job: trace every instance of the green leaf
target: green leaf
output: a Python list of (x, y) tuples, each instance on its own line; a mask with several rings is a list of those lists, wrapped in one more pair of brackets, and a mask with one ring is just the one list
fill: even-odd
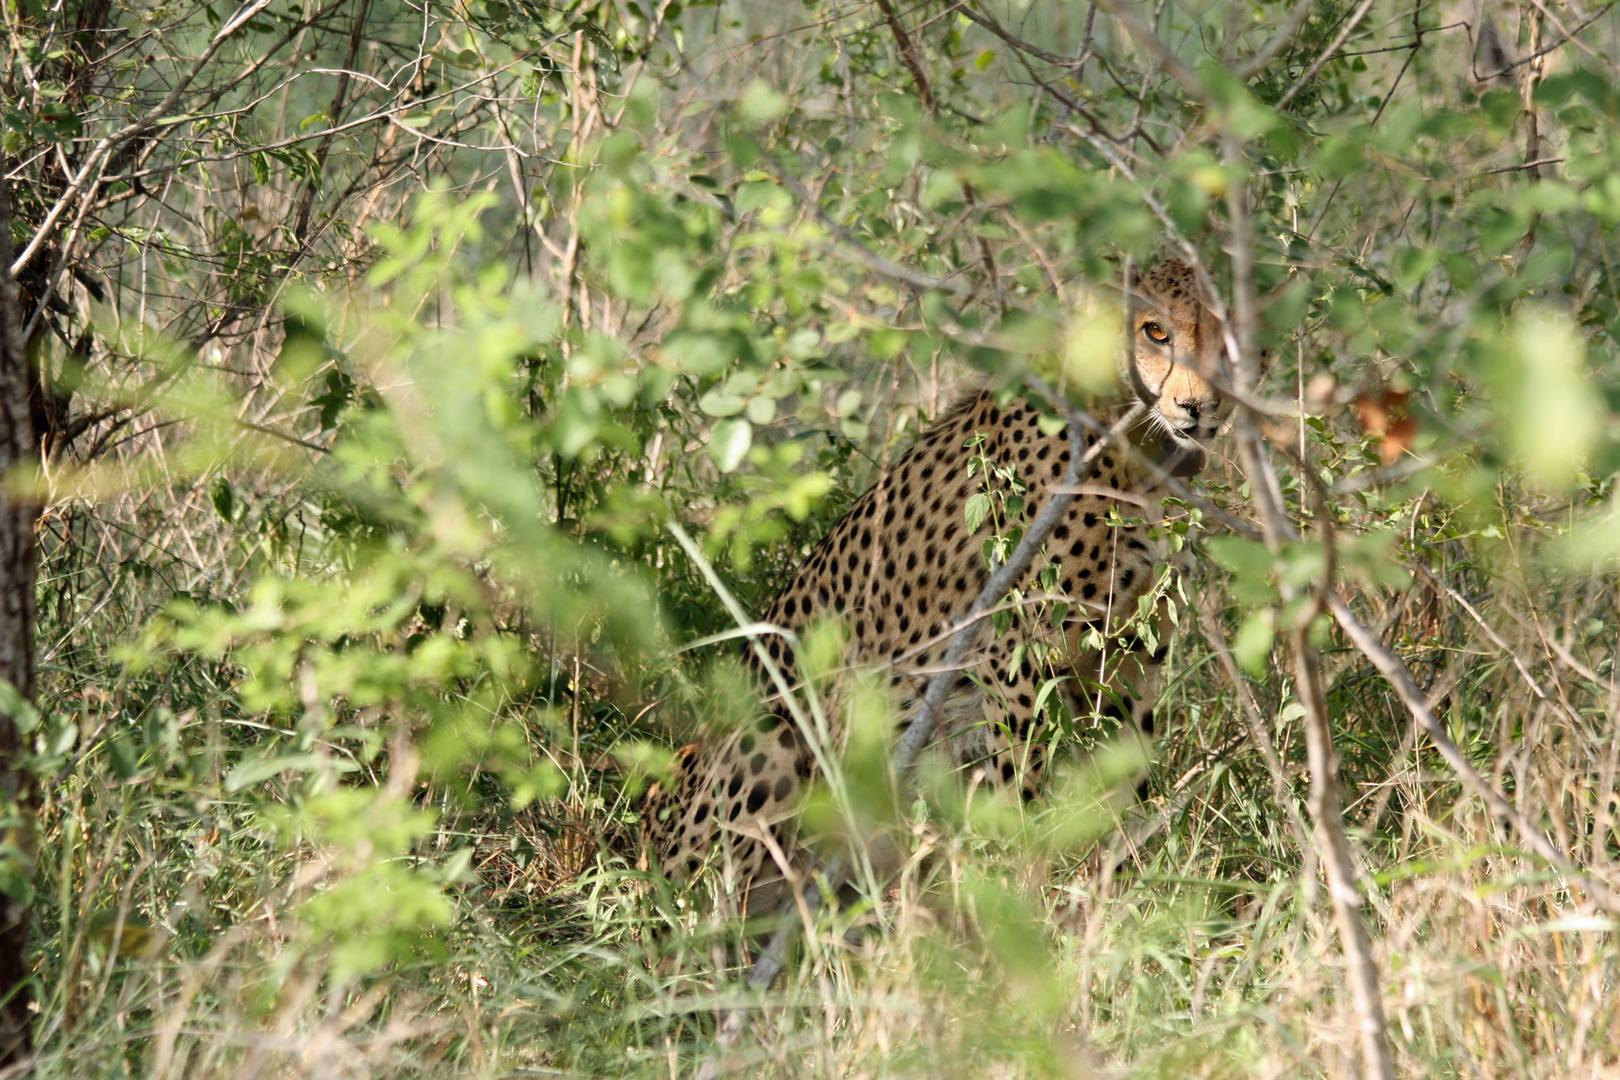
[(759, 425), (769, 424), (776, 418), (777, 406), (776, 400), (768, 396), (761, 395), (753, 398), (748, 403), (746, 412), (749, 420), (754, 424)]
[(212, 502), (221, 519), (228, 523), (233, 523), (235, 506), (234, 491), (229, 481), (223, 477), (219, 477), (214, 482), (211, 489)]
[(1256, 678), (1262, 678), (1266, 673), (1275, 636), (1275, 613), (1269, 606), (1253, 613), (1244, 623), (1234, 638), (1232, 647), (1234, 656), (1238, 663), (1247, 673)]
[(744, 399), (738, 395), (725, 392), (717, 389), (706, 393), (699, 401), (699, 408), (708, 415), (720, 418), (732, 417), (741, 412), (745, 405)]
[(789, 198), (788, 193), (778, 184), (768, 181), (743, 183), (739, 188), (733, 203), (738, 214), (745, 214), (776, 202), (787, 202)]
[(114, 772), (120, 779), (127, 780), (136, 773), (138, 765), (138, 756), (123, 733), (113, 732), (108, 735), (106, 743), (110, 761)]
[[(32, 873), (33, 860), (25, 850), (13, 844), (0, 844), (0, 894), (25, 907), (32, 905), (34, 896)], [(6, 833), (12, 833), (17, 828), (16, 824), (7, 824)]]
[(289, 770), (307, 771), (318, 767), (322, 762), (322, 756), (314, 753), (302, 753), (268, 757), (255, 756), (238, 763), (227, 775), (224, 782), (224, 791), (233, 793), (255, 785)]
[(440, 880), (445, 884), (468, 883), (476, 881), (476, 875), (470, 873), (471, 862), (475, 852), (472, 846), (463, 846), (451, 852), (440, 868)]
[(1311, 585), (1326, 571), (1327, 561), (1325, 549), (1320, 541), (1308, 540), (1286, 545), (1280, 552), (1276, 564), (1280, 580), (1289, 585), (1301, 588)]
[(730, 473), (736, 469), (750, 448), (752, 440), (752, 427), (746, 419), (723, 420), (715, 426), (708, 448), (710, 455), (722, 473)]
[(1281, 121), (1275, 111), (1255, 101), (1241, 82), (1221, 64), (1211, 61), (1200, 67), (1200, 74), (1214, 97), (1224, 110), (1224, 125), (1230, 132), (1244, 138), (1250, 138), (1266, 133), (1279, 125)]
[(989, 495), (981, 492), (970, 496), (966, 501), (964, 508), (964, 514), (967, 526), (970, 532), (977, 532), (988, 516), (991, 508), (991, 501)]
[(1489, 370), (1499, 411), (1512, 448), (1534, 480), (1547, 490), (1563, 490), (1575, 482), (1576, 474), (1602, 433), (1606, 411), (1588, 373), (1584, 340), (1568, 316), (1552, 309), (1532, 308), (1520, 314), (1514, 323), (1509, 341)]
[(1205, 545), (1211, 556), (1218, 564), (1239, 577), (1254, 578), (1263, 578), (1269, 575), (1273, 561), (1272, 553), (1261, 543), (1238, 537), (1213, 537), (1206, 541)]
[(749, 123), (763, 124), (779, 118), (786, 113), (789, 103), (787, 98), (762, 80), (757, 79), (749, 84), (738, 103), (737, 111), (740, 118)]
[(22, 696), (15, 686), (7, 680), (0, 678), (0, 716), (9, 717), (20, 733), (27, 734), (39, 727), (40, 714), (34, 705)]

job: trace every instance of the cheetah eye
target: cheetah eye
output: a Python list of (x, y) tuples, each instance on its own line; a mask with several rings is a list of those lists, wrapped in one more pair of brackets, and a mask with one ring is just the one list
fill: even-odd
[(1161, 344), (1170, 341), (1170, 334), (1159, 324), (1155, 322), (1147, 322), (1142, 326), (1143, 333), (1153, 341)]

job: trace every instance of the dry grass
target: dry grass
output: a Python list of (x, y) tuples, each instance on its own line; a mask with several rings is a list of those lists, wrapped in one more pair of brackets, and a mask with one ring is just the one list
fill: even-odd
[[(1462, 756), (1574, 870), (1549, 865), (1447, 762), (1372, 661), (1325, 617), (1315, 630), (1351, 854), (1396, 1073), (1477, 1078), (1620, 1077), (1620, 829), (1620, 582), (1613, 563), (1614, 479), (1573, 474), (1556, 496), (1523, 480), (1498, 376), (1519, 308), (1560, 307), (1590, 343), (1582, 383), (1604, 428), (1580, 468), (1613, 467), (1617, 281), (1598, 205), (1603, 180), (1560, 173), (1550, 195), (1514, 156), (1519, 96), (1481, 101), (1453, 84), (1469, 42), (1423, 9), (1378, 11), (1348, 45), (1337, 35), (1356, 5), (1323, 3), (1292, 52), (1250, 82), (1254, 100), (1275, 103), (1329, 41), (1358, 53), (1297, 97), (1287, 162), (1282, 134), (1249, 138), (1254, 228), (1234, 228), (1216, 155), (1227, 113), (1194, 105), (1103, 13), (1080, 89), (939, 7), (900, 11), (924, 56), (900, 59), (887, 24), (859, 4), (784, 14), (749, 4), (687, 12), (680, 61), (632, 72), (664, 96), (629, 97), (584, 29), (558, 78), (521, 94), (525, 174), (466, 245), (444, 225), (512, 165), (455, 145), (442, 160), (461, 186), (421, 220), (419, 261), (373, 296), (335, 269), (326, 286), (361, 297), (334, 319), (313, 375), (281, 385), (275, 308), (217, 348), (225, 419), (156, 420), (102, 445), (86, 470), (62, 469), (41, 527), (37, 1076), (45, 1078), (692, 1076), (709, 1056), (722, 1010), (741, 1006), (748, 1021), (727, 1063), (737, 1076), (1360, 1077), (1365, 1066), (1351, 977), (1312, 826), (1305, 712), (1286, 640), (1245, 673), (1245, 627), (1259, 610), (1285, 611), (1278, 562), (1245, 577), (1201, 556), (1178, 637), (1147, 797), (1137, 805), (1071, 755), (1054, 786), (1071, 797), (1003, 807), (981, 795), (913, 819), (916, 858), (881, 898), (814, 913), (781, 981), (763, 996), (741, 988), (751, 937), (635, 868), (635, 793), (671, 741), (749, 706), (708, 650), (680, 647), (735, 627), (661, 524), (670, 517), (710, 529), (705, 553), (744, 600), (766, 599), (874, 469), (975, 365), (1049, 367), (1065, 341), (1040, 329), (1083, 307), (1108, 255), (1185, 241), (1266, 304), (1246, 328), (1277, 354), (1253, 419), (1288, 522), (1306, 532), (1332, 520), (1349, 606), (1404, 666)], [(1199, 15), (1171, 5), (1162, 26), (1189, 56), (1230, 26), (1248, 53), (1263, 44), (1246, 8)], [(721, 470), (711, 454), (733, 375), (745, 374), (756, 456)], [(1248, 460), (1234, 453), (1198, 489), (1242, 529), (1258, 519)], [(1399, 383), (1416, 418), (1391, 448), (1352, 409)], [(1597, 156), (1600, 103), (1574, 98), (1544, 139)], [(122, 399), (157, 367), (107, 351), (85, 395)], [(1084, 9), (1037, 5), (1028, 28), (1078, 50)], [(631, 243), (662, 275), (649, 301), (604, 266)], [(941, 112), (932, 126), (908, 119), (916, 71), (933, 71)], [(357, 221), (411, 216), (380, 175)], [(340, 374), (357, 390), (324, 427), (311, 400)], [(710, 330), (740, 352), (682, 369)], [(1128, 134), (1109, 142), (1079, 124), (1082, 104)], [(565, 453), (575, 404), (599, 425)], [(357, 233), (340, 244), (345, 261), (384, 253)], [(521, 240), (529, 284), (475, 271), (515, 266)], [(594, 158), (624, 108), (614, 164)], [(690, 304), (660, 293), (712, 273)], [(237, 421), (321, 440), (319, 453)], [(797, 110), (774, 118), (760, 76)], [(1029, 315), (1011, 345), (986, 328)], [(1366, 149), (1322, 148), (1365, 127)], [(1194, 546), (1226, 530), (1208, 513)], [(1156, 217), (1142, 197), (1182, 200)]]
[[(715, 1008), (737, 998), (737, 943), (731, 928), (673, 910), (616, 856), (597, 856), (608, 823), (602, 778), (575, 762), (566, 791), (523, 812), (485, 811), (427, 783), (412, 798), (445, 810), (419, 856), (472, 847), (474, 875), (456, 889), (454, 925), (434, 943), (376, 977), (346, 978), (334, 971), (330, 943), (301, 922), (298, 901), (331, 870), (318, 849), (277, 850), (240, 797), (204, 796), (170, 772), (144, 770), (114, 785), (94, 752), (72, 762), (46, 806), (45, 880), (62, 913), (42, 923), (41, 1075), (260, 1076), (685, 1075), (705, 1054)], [(1090, 845), (1052, 847), (1038, 839), (1064, 827), (1063, 808), (1036, 804), (1014, 832), (979, 821), (927, 829), (919, 859), (870, 914), (828, 912), (750, 1024), (734, 1062), (742, 1075), (1355, 1076), (1360, 1066), (1339, 948), (1313, 853), (1300, 849), (1263, 758), (1248, 737), (1228, 679), (1196, 633), (1177, 640), (1177, 680), (1149, 799), (1102, 838), (1125, 856), (1117, 872)], [(1613, 917), (1522, 850), (1445, 769), (1363, 658), (1340, 643), (1328, 649), (1349, 813), (1395, 1062), (1402, 1074), (1501, 1077), (1608, 1076), (1620, 1067), (1613, 989), (1620, 967)], [(1618, 852), (1608, 814), (1616, 745), (1611, 635), (1547, 632), (1615, 617), (1613, 584), (1538, 566), (1455, 573), (1455, 588), (1361, 597), (1360, 606), (1419, 673), (1469, 758), (1577, 862), (1606, 877)], [(1288, 794), (1303, 817), (1303, 748), (1287, 682), (1278, 676), (1251, 686), (1272, 728)], [(86, 926), (105, 908), (150, 921), (155, 936), (116, 959)], [(178, 742), (207, 761), (227, 737), (199, 711), (174, 718)], [(70, 698), (87, 733), (107, 705), (81, 686)], [(200, 689), (208, 673), (193, 668), (168, 675)], [(844, 938), (852, 917), (863, 927), (858, 945)]]

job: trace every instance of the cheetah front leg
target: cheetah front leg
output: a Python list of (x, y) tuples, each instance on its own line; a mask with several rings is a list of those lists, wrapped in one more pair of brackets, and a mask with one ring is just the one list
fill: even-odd
[(1050, 717), (1060, 698), (1066, 704), (1076, 727), (1138, 740), (1146, 758), (1158, 728), (1155, 711), (1163, 686), (1167, 642), (1175, 626), (1176, 603), (1161, 589), (1149, 612), (1104, 635), (1099, 620), (1072, 628), (1067, 641), (1048, 633), (1010, 634), (991, 646), (973, 672), (973, 681), (983, 690), (984, 736), (960, 743), (956, 759), (965, 767), (984, 766), (986, 782), (996, 789), (1017, 786), (1026, 802), (1039, 793), (1051, 756)]

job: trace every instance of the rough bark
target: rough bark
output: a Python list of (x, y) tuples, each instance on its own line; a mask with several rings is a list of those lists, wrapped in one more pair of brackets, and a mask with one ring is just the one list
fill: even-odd
[(25, 893), (32, 874), (34, 792), (23, 766), (24, 736), (21, 713), (34, 694), (33, 634), (36, 574), (34, 534), (35, 510), (34, 500), (18, 485), (19, 473), (36, 459), (29, 403), (30, 376), (24, 348), (16, 286), (7, 268), (11, 262), (9, 194), (0, 168), (0, 682), (9, 683), (15, 694), (0, 686), (0, 819), (14, 823), (0, 828), (0, 858), (23, 862), (0, 877), (0, 885), (11, 882), (10, 891), (0, 891), (0, 1072), (25, 1070), (31, 1051), (32, 986), (27, 950), (29, 907)]

